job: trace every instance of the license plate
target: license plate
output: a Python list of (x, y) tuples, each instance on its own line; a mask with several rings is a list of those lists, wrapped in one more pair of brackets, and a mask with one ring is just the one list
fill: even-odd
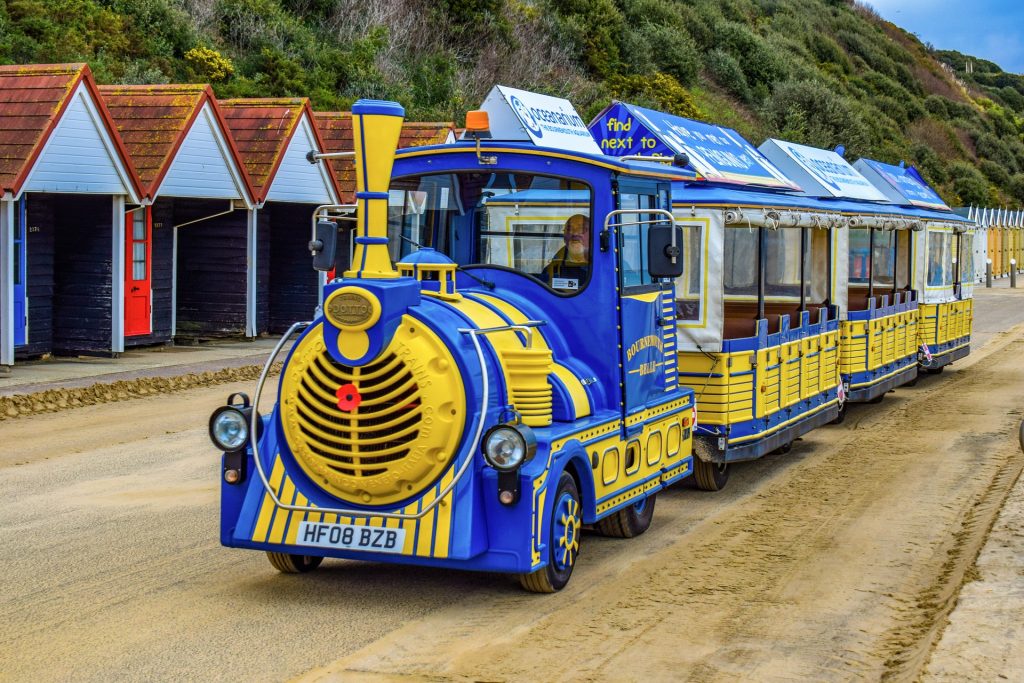
[(386, 553), (401, 553), (404, 547), (405, 530), (400, 528), (386, 528), (343, 524), (321, 523), (304, 521), (300, 524), (296, 541), (298, 545), (326, 548), (331, 548)]

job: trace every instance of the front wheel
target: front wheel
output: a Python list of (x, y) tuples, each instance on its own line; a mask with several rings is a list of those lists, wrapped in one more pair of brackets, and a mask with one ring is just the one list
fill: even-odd
[(651, 526), (657, 494), (652, 494), (635, 504), (626, 507), (600, 520), (596, 524), (598, 531), (605, 536), (621, 538), (633, 538), (643, 533)]
[(321, 563), (324, 557), (318, 556), (310, 556), (267, 551), (267, 557), (274, 568), (283, 573), (294, 574), (311, 572), (317, 568)]
[(575, 481), (569, 473), (563, 472), (560, 476), (551, 512), (548, 530), (548, 561), (545, 567), (528, 574), (520, 574), (519, 579), (522, 587), (530, 592), (543, 593), (553, 593), (559, 591), (569, 582), (579, 553), (582, 522), (580, 496)]
[(706, 491), (718, 491), (724, 489), (729, 477), (729, 467), (727, 463), (718, 463), (708, 462), (694, 456), (694, 478), (698, 489)]

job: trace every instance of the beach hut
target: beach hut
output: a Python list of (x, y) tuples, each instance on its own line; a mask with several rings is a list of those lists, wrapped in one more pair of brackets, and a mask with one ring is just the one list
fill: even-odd
[(114, 355), (124, 350), (125, 204), (140, 202), (138, 181), (88, 67), (83, 64), (0, 66), (0, 306), (0, 366), (11, 367), (16, 359), (53, 353)]
[(248, 331), (253, 334), (284, 332), (294, 321), (311, 319), (319, 302), (321, 278), (312, 267), (308, 246), (313, 212), (317, 206), (339, 203), (339, 194), (330, 162), (312, 164), (306, 159), (309, 153), (325, 150), (307, 98), (263, 98), (223, 100), (220, 105), (251, 182), (255, 204), (251, 228), (253, 250), (248, 255), (248, 262), (257, 265), (249, 270)]
[(247, 176), (231, 136), (227, 131), (210, 85), (100, 86), (101, 93), (122, 138), (141, 185), (142, 203), (127, 210), (124, 328), (126, 346), (170, 342), (180, 331), (185, 338), (244, 334), (247, 289), (246, 242), (249, 238), (248, 221), (253, 205)]

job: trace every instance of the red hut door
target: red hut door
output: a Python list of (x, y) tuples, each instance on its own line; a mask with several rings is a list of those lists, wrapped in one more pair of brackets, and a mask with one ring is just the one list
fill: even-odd
[(152, 207), (149, 206), (127, 213), (126, 218), (125, 319), (125, 336), (131, 336), (151, 334), (151, 261)]

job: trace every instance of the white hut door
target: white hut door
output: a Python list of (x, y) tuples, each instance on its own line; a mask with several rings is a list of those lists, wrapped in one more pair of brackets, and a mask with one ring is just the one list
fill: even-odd
[(128, 213), (126, 223), (129, 228), (126, 232), (125, 303), (125, 336), (146, 335), (152, 333), (151, 312), (152, 289), (151, 282), (152, 224), (152, 207), (148, 206)]

